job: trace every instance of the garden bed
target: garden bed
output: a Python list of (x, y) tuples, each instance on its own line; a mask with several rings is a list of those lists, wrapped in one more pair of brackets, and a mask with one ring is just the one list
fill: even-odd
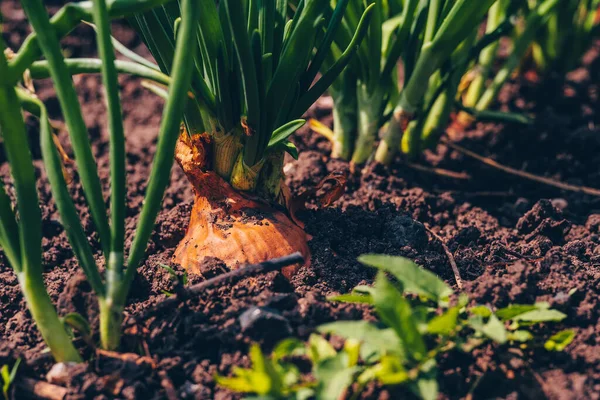
[[(565, 192), (487, 167), (441, 144), (418, 164), (463, 173), (455, 177), (397, 162), (388, 168), (377, 166), (351, 172), (348, 163), (329, 158), (330, 142), (305, 128), (293, 139), (300, 151), (299, 160), (286, 160), (287, 181), (294, 195), (316, 185), (332, 171), (349, 174), (346, 192), (330, 209), (310, 208), (299, 215), (311, 237), (312, 266), (302, 268), (290, 282), (277, 272), (214, 289), (169, 311), (126, 328), (122, 351), (143, 356), (134, 360), (102, 354), (75, 368), (63, 383), (69, 398), (237, 398), (241, 397), (215, 385), (214, 374), (228, 375), (234, 366), (248, 366), (247, 352), (250, 343), (258, 342), (266, 351), (287, 335), (305, 339), (320, 324), (335, 320), (373, 318), (367, 307), (326, 302), (326, 295), (347, 292), (358, 284), (371, 283), (375, 273), (355, 261), (363, 253), (382, 253), (406, 256), (439, 275), (455, 287), (455, 277), (440, 238), (453, 255), (471, 301), (497, 307), (545, 300), (568, 316), (560, 327), (577, 329), (577, 337), (563, 353), (483, 347), (470, 354), (451, 352), (441, 361), (440, 391), (446, 399), (473, 395), (477, 398), (594, 398), (600, 391), (600, 346), (598, 342), (600, 255), (600, 198), (577, 193)], [(501, 97), (503, 107), (536, 113), (537, 123), (527, 128), (482, 123), (453, 139), (462, 146), (514, 168), (579, 185), (600, 188), (600, 146), (598, 80), (600, 73), (597, 44), (582, 67), (570, 75), (568, 85), (557, 91), (528, 79), (510, 84)], [(191, 189), (179, 167), (175, 169), (148, 253), (130, 292), (126, 321), (153, 305), (174, 289), (171, 277), (161, 264), (183, 271), (170, 261), (176, 246), (184, 236), (193, 200)], [(39, 182), (44, 234), (43, 246), (46, 283), (60, 314), (77, 311), (97, 326), (97, 306), (91, 289), (77, 265), (59, 220), (41, 164), (36, 121), (29, 124)], [(127, 237), (130, 241), (143, 198), (163, 102), (142, 88), (136, 78), (121, 79), (127, 141), (128, 181)], [(13, 272), (3, 259), (0, 264), (0, 365), (23, 356), (17, 391), (28, 385), (26, 379), (45, 380), (52, 361), (26, 309)], [(108, 190), (108, 146), (105, 134), (106, 117), (99, 78), (87, 76), (76, 79), (106, 194)], [(27, 26), (14, 1), (3, 1), (2, 6), (8, 43), (14, 48), (23, 40)], [(66, 42), (76, 56), (87, 56), (94, 47), (93, 30), (80, 27)], [(36, 86), (54, 119), (61, 114), (49, 81)], [(118, 38), (141, 53), (148, 54), (133, 32), (123, 25), (114, 26)], [(331, 102), (323, 97), (309, 113), (328, 125), (331, 121)], [(399, 394), (371, 385), (362, 398), (398, 398)], [(217, 259), (204, 262), (203, 273), (206, 278), (222, 273), (226, 267)], [(74, 199), (84, 198), (74, 170), (71, 189)], [(82, 207), (83, 226), (90, 236), (94, 230), (87, 211)], [(254, 306), (265, 307), (257, 319), (243, 313)], [(8, 164), (3, 159), (0, 172), (4, 180), (8, 175)], [(205, 279), (190, 274), (191, 283)]]

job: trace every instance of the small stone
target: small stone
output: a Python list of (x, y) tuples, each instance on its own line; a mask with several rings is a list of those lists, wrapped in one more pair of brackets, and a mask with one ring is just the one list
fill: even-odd
[(47, 374), (46, 379), (49, 383), (62, 386), (66, 386), (71, 379), (78, 371), (80, 367), (78, 363), (72, 362), (67, 362), (65, 363), (58, 363), (54, 364)]
[(196, 384), (189, 381), (186, 381), (179, 390), (179, 397), (182, 399), (191, 399), (210, 398), (210, 391), (202, 385)]
[(239, 318), (240, 325), (243, 332), (252, 336), (256, 336), (258, 335), (263, 338), (267, 336), (272, 337), (283, 337), (291, 335), (292, 331), (289, 321), (275, 310), (265, 307), (259, 307), (253, 306), (241, 314)]
[(561, 211), (564, 211), (568, 206), (568, 201), (562, 198), (556, 198), (551, 200), (552, 205), (556, 208)]

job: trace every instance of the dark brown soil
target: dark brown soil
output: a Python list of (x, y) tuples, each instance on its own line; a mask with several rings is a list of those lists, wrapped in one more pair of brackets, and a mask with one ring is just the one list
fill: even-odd
[[(416, 170), (399, 161), (390, 168), (371, 166), (350, 176), (345, 195), (330, 208), (304, 211), (301, 215), (311, 236), (312, 267), (303, 269), (289, 282), (279, 272), (212, 290), (126, 332), (121, 351), (149, 357), (136, 363), (100, 356), (75, 368), (61, 385), (68, 387), (68, 398), (166, 398), (227, 399), (240, 397), (214, 385), (214, 373), (229, 374), (233, 366), (248, 366), (247, 346), (255, 340), (268, 350), (277, 340), (290, 335), (306, 338), (321, 323), (339, 319), (356, 319), (372, 315), (364, 307), (327, 303), (325, 297), (371, 281), (374, 273), (355, 262), (358, 255), (370, 252), (408, 256), (453, 284), (455, 279), (441, 244), (427, 234), (425, 225), (438, 234), (451, 249), (472, 301), (500, 307), (513, 303), (548, 302), (569, 316), (558, 328), (576, 328), (577, 338), (562, 354), (539, 351), (509, 351), (504, 347), (486, 347), (471, 354), (451, 353), (441, 361), (441, 390), (444, 398), (461, 398), (473, 393), (476, 398), (524, 398), (579, 399), (600, 397), (599, 287), (600, 277), (600, 199), (575, 193), (563, 192), (489, 169), (441, 145), (422, 159), (421, 164), (469, 173), (471, 180), (461, 181)], [(512, 84), (502, 95), (502, 107), (535, 112), (539, 122), (528, 128), (481, 123), (458, 139), (461, 145), (512, 167), (577, 184), (600, 188), (600, 144), (598, 83), (598, 43), (583, 68), (571, 74), (565, 87), (520, 81)], [(61, 314), (78, 311), (97, 326), (96, 301), (72, 254), (52, 200), (39, 156), (37, 123), (28, 118), (29, 134), (39, 176), (40, 201), (44, 220), (44, 262), (47, 287)], [(133, 316), (163, 298), (163, 291), (174, 289), (169, 275), (159, 264), (171, 264), (174, 248), (184, 234), (191, 207), (192, 193), (181, 171), (176, 166), (149, 250), (131, 291), (127, 313)], [(154, 150), (162, 102), (142, 88), (136, 79), (122, 78), (122, 94), (127, 133), (129, 192), (127, 230), (130, 240), (142, 201)], [(14, 274), (3, 258), (0, 263), (0, 365), (24, 357), (19, 376), (43, 380), (52, 364), (24, 304)], [(329, 158), (330, 146), (326, 140), (303, 129), (296, 139), (301, 155), (287, 164), (288, 182), (295, 195), (316, 184), (330, 172), (350, 170), (347, 163)], [(105, 189), (108, 194), (108, 148), (105, 131), (106, 119), (98, 77), (77, 77), (76, 81)], [(5, 18), (4, 36), (14, 49), (27, 33), (23, 15), (14, 1), (1, 1), (1, 11)], [(90, 28), (81, 28), (64, 44), (76, 56), (93, 55), (94, 41)], [(80, 208), (83, 225), (93, 242), (96, 238), (74, 170), (71, 191)], [(39, 82), (38, 92), (56, 119), (61, 115), (50, 82)], [(149, 54), (124, 24), (115, 24), (115, 36), (144, 55)], [(327, 98), (320, 101), (309, 113), (325, 122), (331, 121)], [(261, 318), (240, 324), (240, 315), (253, 306), (267, 307)], [(206, 278), (226, 270), (218, 260), (207, 260), (203, 269)], [(389, 391), (371, 386), (363, 398), (398, 398)], [(1, 152), (1, 177), (9, 181), (9, 169)], [(191, 283), (203, 280), (201, 276), (191, 276)], [(66, 134), (60, 136), (68, 150)]]

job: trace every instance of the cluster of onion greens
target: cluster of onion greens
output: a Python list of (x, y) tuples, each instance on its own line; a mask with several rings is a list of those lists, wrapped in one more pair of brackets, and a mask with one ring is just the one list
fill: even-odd
[[(294, 3), (283, 0), (224, 0), (217, 3), (213, 0), (199, 0), (202, 10), (197, 26), (197, 37), (187, 45), (193, 50), (195, 68), (192, 79), (193, 101), (189, 102), (184, 115), (185, 131), (182, 135), (176, 157), (195, 189), (196, 199), (187, 235), (176, 252), (176, 260), (185, 267), (193, 269), (205, 256), (217, 256), (229, 264), (261, 261), (300, 250), (308, 259), (308, 249), (304, 232), (290, 220), (284, 211), (290, 198), (283, 181), (283, 164), (285, 152), (297, 157), (297, 150), (287, 138), (305, 123), (301, 117), (342, 72), (358, 49), (369, 25), (369, 19), (375, 14), (373, 4), (356, 14), (356, 25), (352, 30), (342, 29), (344, 18), (350, 14), (349, 0), (341, 0), (331, 7), (319, 0), (304, 0)], [(183, 15), (179, 3), (175, 1), (130, 19), (157, 61), (162, 72), (172, 75), (173, 39), (179, 35), (179, 20)], [(328, 56), (336, 38), (347, 33), (346, 41), (335, 60), (328, 61)], [(254, 215), (249, 222), (248, 214)]]
[[(172, 61), (173, 73), (170, 78), (136, 63), (116, 63), (110, 32), (110, 18), (124, 17), (156, 7), (165, 1), (95, 0), (91, 2), (69, 3), (50, 19), (42, 0), (22, 0), (22, 5), (33, 31), (16, 53), (8, 52), (4, 42), (0, 41), (0, 128), (16, 194), (15, 211), (4, 187), (0, 191), (0, 244), (17, 276), (28, 307), (46, 343), (57, 361), (80, 361), (81, 357), (75, 348), (44, 287), (41, 251), (42, 221), (36, 188), (36, 179), (22, 111), (39, 116), (42, 156), (54, 199), (64, 228), (76, 257), (99, 301), (101, 343), (104, 348), (116, 349), (120, 343), (122, 315), (128, 293), (138, 266), (143, 258), (169, 179), (173, 156), (192, 75), (193, 62), (186, 44), (194, 38), (200, 7), (196, 1), (183, 0), (181, 6), (186, 15), (181, 21)], [(142, 76), (168, 84), (168, 95), (159, 132), (159, 139), (145, 199), (134, 240), (130, 248), (125, 250), (126, 174), (125, 159), (125, 140), (118, 89), (117, 75), (119, 71)], [(71, 141), (78, 173), (94, 224), (98, 233), (105, 269), (101, 269), (96, 262), (93, 245), (89, 242), (65, 180), (62, 159), (55, 144), (53, 132), (45, 106), (32, 92), (30, 78), (51, 77)], [(111, 178), (110, 213), (106, 209), (96, 163), (71, 75), (83, 72), (101, 72), (105, 88), (110, 142), (110, 170)], [(65, 60), (58, 40), (82, 21), (96, 24), (100, 60)], [(36, 61), (42, 55), (44, 60)]]

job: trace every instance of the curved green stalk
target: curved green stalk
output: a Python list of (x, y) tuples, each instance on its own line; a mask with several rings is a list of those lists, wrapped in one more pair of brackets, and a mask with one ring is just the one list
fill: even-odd
[[(17, 275), (21, 288), (29, 309), (43, 338), (57, 361), (82, 361), (60, 320), (43, 283), (41, 246), (42, 236), (41, 223), (42, 219), (38, 201), (35, 172), (27, 140), (27, 135), (16, 92), (10, 81), (0, 82), (0, 125), (3, 136), (5, 152), (11, 168), (19, 212), (18, 231), (20, 251), (19, 263), (11, 264)], [(0, 76), (7, 77), (8, 66), (4, 54), (4, 43), (0, 38)], [(7, 196), (1, 196), (3, 214), (8, 213)], [(2, 222), (3, 226), (11, 226), (14, 216)], [(8, 250), (12, 255), (12, 262), (16, 262), (16, 250)], [(3, 240), (7, 244), (15, 245), (14, 243)]]
[[(57, 39), (64, 37), (73, 29), (83, 21), (92, 22), (92, 1), (84, 1), (79, 3), (69, 3), (60, 9), (50, 20), (51, 25), (55, 32)], [(10, 68), (10, 79), (13, 83), (17, 82), (25, 71), (42, 53), (37, 32), (34, 31), (27, 37), (17, 53), (9, 64)], [(108, 13), (111, 18), (119, 18), (148, 10), (165, 3), (171, 0), (112, 0), (107, 2)]]
[(359, 48), (361, 43), (367, 32), (374, 4), (366, 8), (361, 18), (356, 31), (350, 43), (341, 55), (336, 61), (321, 77), (298, 101), (291, 114), (292, 118), (296, 118), (301, 116), (331, 85), (348, 64)]
[(139, 220), (140, 220), (130, 252), (128, 260), (126, 274), (119, 296), (116, 300), (119, 304), (123, 304), (137, 268), (145, 253), (146, 247), (154, 226), (157, 214), (161, 207), (164, 192), (169, 182), (171, 166), (176, 143), (179, 136), (180, 126), (187, 98), (187, 92), (190, 86), (193, 67), (193, 52), (190, 48), (189, 44), (196, 34), (196, 24), (200, 10), (198, 2), (194, 0), (184, 0), (180, 3), (183, 17), (179, 29), (173, 65), (172, 83), (169, 89), (169, 98), (166, 102), (159, 132), (159, 139), (153, 167), (150, 175), (146, 198)]
[(53, 197), (59, 212), (61, 221), (75, 255), (86, 276), (88, 281), (98, 297), (102, 299), (105, 295), (105, 288), (85, 232), (81, 224), (81, 220), (74, 204), (64, 177), (61, 159), (53, 139), (52, 128), (49, 121), (46, 106), (38, 99), (28, 94), (22, 89), (18, 89), (17, 93), (22, 106), (25, 110), (40, 118), (40, 145), (45, 166)]
[[(484, 48), (481, 52), (479, 57), (478, 70), (475, 76), (465, 94), (464, 101), (465, 106), (470, 107), (475, 106), (485, 89), (485, 85), (491, 74), (496, 58), (496, 54), (499, 47), (499, 41), (494, 41), (493, 43)], [(507, 0), (498, 0), (490, 9), (487, 20), (486, 29), (486, 35), (495, 31), (501, 23), (504, 17), (504, 10), (506, 6)]]
[(450, 118), (451, 111), (453, 109), (457, 86), (450, 83), (440, 96), (435, 100), (431, 108), (425, 117), (425, 120), (422, 127), (421, 136), (424, 149), (434, 147), (439, 140)]
[[(403, 132), (421, 107), (428, 88), (430, 78), (450, 56), (456, 47), (477, 27), (471, 21), (480, 21), (491, 6), (497, 0), (481, 0), (475, 4), (469, 0), (457, 0), (440, 24), (437, 20), (439, 16), (436, 10), (429, 11), (426, 30), (428, 34), (424, 42), (413, 72), (402, 92), (399, 101), (394, 110), (393, 115), (383, 139), (380, 143), (375, 156), (376, 161), (385, 164), (390, 163), (399, 147)], [(420, 147), (421, 135), (410, 138), (409, 151), (414, 154)], [(433, 26), (437, 27), (434, 33), (429, 29)]]
[(29, 310), (44, 340), (51, 352), (56, 362), (82, 362), (82, 358), (73, 345), (72, 341), (58, 315), (44, 285), (42, 274), (36, 275), (22, 272), (17, 274), (20, 285)]
[(526, 21), (524, 30), (514, 43), (513, 49), (510, 55), (490, 85), (481, 96), (474, 108), (478, 111), (483, 111), (490, 107), (497, 97), (501, 89), (509, 78), (512, 73), (518, 66), (523, 56), (534, 39), (537, 32), (546, 19), (550, 16), (553, 9), (559, 4), (559, 0), (546, 0), (530, 13)]
[(93, 0), (92, 14), (96, 29), (99, 54), (102, 64), (101, 70), (105, 89), (104, 93), (107, 106), (108, 115), (111, 191), (110, 199), (111, 203), (111, 234), (110, 253), (107, 263), (107, 284), (109, 291), (116, 288), (121, 278), (123, 268), (124, 258), (126, 191), (126, 179), (125, 138), (122, 117), (117, 70), (114, 63), (115, 57), (111, 36), (109, 15), (105, 0)]
[[(18, 225), (14, 214), (10, 198), (8, 196), (5, 190), (5, 185), (2, 179), (0, 179), (0, 246), (8, 261), (11, 266), (16, 267), (20, 266), (20, 259), (21, 257), (20, 250)], [(2, 133), (0, 129), (0, 136)]]
[(96, 165), (76, 92), (69, 73), (63, 58), (56, 33), (48, 18), (46, 10), (41, 0), (21, 0), (22, 5), (33, 29), (37, 36), (37, 41), (45, 57), (48, 61), (51, 74), (72, 143), (80, 174), (82, 184), (94, 222), (98, 231), (101, 246), (107, 260), (110, 254), (111, 235), (106, 213), (102, 191)]
[[(42, 237), (41, 222), (42, 218), (38, 203), (35, 172), (28, 144), (26, 131), (15, 89), (2, 81), (0, 85), (0, 124), (2, 130), (5, 152), (10, 165), (16, 194), (17, 209), (20, 210), (18, 224), (20, 255), (20, 272), (37, 274), (41, 275), (41, 241)], [(0, 54), (0, 77), (6, 70), (6, 60), (3, 54)]]
[[(119, 60), (115, 60), (114, 64), (117, 72), (131, 75), (158, 83), (167, 86), (170, 84), (171, 80), (169, 76), (159, 71), (150, 68), (130, 61)], [(101, 72), (102, 60), (91, 58), (82, 58), (78, 59), (64, 59), (68, 71), (71, 76), (81, 74), (95, 74)], [(48, 61), (44, 60), (34, 62), (29, 69), (32, 79), (44, 79), (50, 77), (50, 67)]]
[[(356, 90), (355, 85), (351, 85), (349, 92), (345, 92), (345, 88), (333, 95), (334, 102), (333, 111), (333, 142), (332, 157), (337, 158), (341, 158), (345, 160), (350, 160), (354, 147), (354, 141), (356, 137), (357, 130), (356, 121), (357, 113)], [(351, 83), (355, 83), (354, 79), (345, 79), (343, 84)]]
[(357, 165), (365, 163), (373, 152), (375, 142), (379, 129), (380, 118), (384, 104), (385, 91), (387, 87), (377, 84), (374, 85), (375, 89), (373, 93), (368, 91), (374, 86), (367, 87), (367, 83), (358, 82), (356, 96), (358, 104), (358, 131), (355, 149), (352, 158), (352, 162)]

